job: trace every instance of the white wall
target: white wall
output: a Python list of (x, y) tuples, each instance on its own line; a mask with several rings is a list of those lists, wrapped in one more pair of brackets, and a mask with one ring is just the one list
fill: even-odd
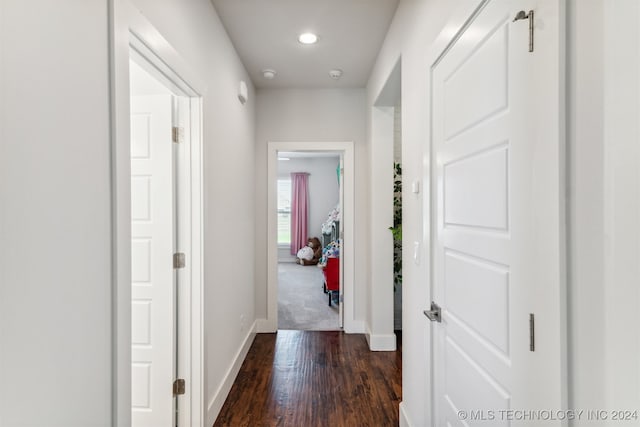
[[(606, 325), (605, 356), (607, 407), (612, 410), (621, 407), (637, 408), (640, 397), (640, 180), (640, 2), (632, 0), (609, 0), (605, 2), (604, 25), (604, 111), (605, 177), (604, 181), (605, 199), (605, 297)], [(640, 419), (635, 419), (631, 425), (640, 426)]]
[(401, 102), (400, 98), (397, 103), (394, 107), (394, 162), (401, 163), (402, 161), (402, 139)]
[(266, 318), (267, 314), (267, 232), (267, 145), (268, 141), (285, 142), (329, 142), (354, 141), (355, 149), (355, 273), (355, 319), (364, 320), (365, 312), (367, 259), (364, 253), (369, 242), (368, 236), (366, 155), (365, 134), (365, 93), (364, 89), (270, 90), (259, 89), (257, 94), (256, 117), (255, 170), (256, 188), (255, 196), (256, 208), (256, 273), (256, 318)]
[[(204, 127), (204, 241), (205, 385), (205, 425), (212, 425), (227, 394), (230, 376), (237, 367), (236, 358), (248, 337), (255, 319), (254, 300), (254, 271), (246, 268), (229, 268), (242, 260), (238, 265), (252, 265), (254, 253), (246, 249), (257, 239), (254, 230), (255, 219), (254, 134), (256, 97), (248, 75), (234, 49), (211, 3), (206, 0), (166, 0), (160, 3), (153, 0), (133, 0), (141, 12), (193, 68), (207, 87), (203, 97)], [(249, 101), (243, 106), (238, 102), (237, 92), (240, 79), (249, 85)], [(245, 320), (241, 326), (241, 315)]]
[(604, 138), (604, 5), (606, 0), (589, 1), (573, 0), (568, 3), (568, 72), (573, 78), (568, 80), (568, 106), (570, 110), (568, 117), (568, 166), (569, 188), (568, 194), (569, 254), (568, 260), (569, 274), (569, 351), (573, 362), (569, 364), (570, 386), (569, 405), (573, 407), (604, 408), (605, 384), (605, 354), (606, 312), (603, 307), (606, 292), (604, 266), (604, 255), (606, 251), (604, 236), (604, 155), (605, 151)]
[(370, 231), (371, 241), (376, 243), (368, 248), (368, 255), (371, 260), (369, 273), (370, 281), (368, 315), (366, 319), (366, 332), (370, 350), (396, 350), (396, 340), (394, 332), (394, 326), (393, 255), (394, 251), (393, 236), (389, 229), (393, 224), (393, 168), (394, 108), (387, 106), (373, 108), (370, 144), (369, 148), (370, 200)]
[[(109, 1), (34, 1), (2, 1), (0, 8), (0, 136), (0, 275), (0, 426), (112, 426), (112, 406), (111, 207), (109, 39)], [(250, 81), (209, 0), (165, 1), (136, 0), (136, 4), (203, 82), (205, 196), (205, 395), (206, 425), (210, 425), (223, 401), (243, 346), (250, 338), (254, 317), (254, 272), (250, 269), (228, 269), (231, 260), (244, 259), (253, 264), (253, 252), (246, 253), (247, 242), (254, 242), (254, 154), (255, 94), (250, 84), (248, 105), (239, 105), (236, 95), (239, 80)], [(245, 319), (242, 329), (239, 318), (242, 314)]]
[[(308, 231), (309, 237), (318, 237), (322, 242), (322, 233), (321, 226), (326, 220), (330, 211), (335, 207), (339, 200), (339, 188), (336, 171), (340, 160), (339, 156), (333, 157), (293, 157), (288, 161), (278, 161), (278, 177), (289, 178), (292, 172), (306, 172), (310, 173), (308, 182), (309, 186), (309, 216)], [(279, 259), (291, 259), (295, 257), (290, 255), (290, 251), (287, 247), (286, 251), (279, 251)]]
[(107, 1), (35, 1), (4, 1), (0, 2), (0, 243), (0, 401), (0, 425), (70, 427), (111, 426), (111, 283), (110, 183), (108, 14)]
[[(640, 37), (639, 33), (640, 5), (636, 0), (568, 0), (567, 90), (569, 263), (568, 267), (569, 407), (575, 409), (636, 409), (640, 396), (640, 292), (638, 286), (640, 275), (640, 134)], [(419, 2), (402, 0), (367, 87), (368, 105), (372, 105), (398, 58), (402, 55), (402, 136), (403, 180), (405, 184), (428, 176), (426, 101), (428, 95), (427, 60), (436, 36), (459, 7), (469, 7), (470, 2), (438, 0)], [(417, 267), (405, 257), (403, 272), (403, 400), (401, 407), (401, 425), (427, 426), (430, 418), (426, 403), (429, 399), (429, 326), (421, 313), (429, 300), (427, 254), (428, 230), (421, 225), (429, 223), (423, 200), (428, 199), (428, 182), (423, 182), (421, 195), (407, 194), (404, 199), (403, 232), (405, 253), (412, 253), (413, 241), (422, 242), (421, 265)], [(610, 421), (601, 423), (583, 420), (572, 425), (610, 425)]]
[[(569, 5), (569, 91), (570, 205), (570, 331), (570, 404), (575, 407), (600, 408), (612, 410), (619, 408), (635, 408), (640, 400), (640, 290), (638, 286), (640, 278), (640, 133), (639, 125), (640, 111), (640, 4), (634, 0), (592, 0), (588, 1), (570, 0)], [(629, 425), (639, 426), (640, 421), (634, 420)], [(594, 423), (582, 422), (574, 425), (594, 425)], [(596, 425), (610, 425), (605, 422)]]
[(369, 345), (372, 350), (392, 351), (396, 349), (395, 324), (395, 307), (399, 300), (394, 290), (394, 250), (393, 236), (389, 229), (394, 223), (394, 163), (397, 151), (400, 156), (401, 144), (396, 144), (398, 139), (397, 112), (396, 106), (400, 106), (401, 92), (401, 61), (397, 60), (393, 69), (384, 79), (383, 86), (369, 101), (373, 103), (368, 118), (369, 170), (371, 193), (369, 209), (371, 213), (370, 229), (371, 239), (377, 243), (369, 248), (368, 257), (376, 262), (370, 263), (370, 297), (366, 328)]

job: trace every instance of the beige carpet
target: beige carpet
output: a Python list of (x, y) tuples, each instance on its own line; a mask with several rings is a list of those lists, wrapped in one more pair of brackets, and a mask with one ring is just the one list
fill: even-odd
[(293, 263), (278, 263), (278, 329), (305, 330), (327, 331), (332, 330), (339, 330), (339, 310), (337, 304), (328, 305), (328, 295), (323, 292), (323, 277), (321, 269), (316, 266), (303, 266)]

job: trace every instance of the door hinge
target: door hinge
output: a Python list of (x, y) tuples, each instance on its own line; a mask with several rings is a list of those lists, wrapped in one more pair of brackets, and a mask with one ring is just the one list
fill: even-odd
[(175, 143), (179, 143), (183, 142), (184, 131), (184, 127), (172, 127), (172, 142)]
[(527, 14), (524, 10), (520, 10), (517, 14), (512, 22), (528, 19), (529, 29), (529, 52), (534, 52), (534, 11), (530, 10)]
[(533, 313), (529, 313), (529, 326), (530, 332), (529, 330), (530, 346), (530, 351), (533, 352), (535, 351), (535, 318)]
[(186, 387), (185, 386), (185, 380), (183, 379), (176, 379), (173, 384), (173, 395), (175, 396), (180, 395), (184, 395)]
[(176, 269), (180, 269), (185, 267), (186, 263), (186, 257), (184, 253), (174, 253), (173, 258), (173, 268)]

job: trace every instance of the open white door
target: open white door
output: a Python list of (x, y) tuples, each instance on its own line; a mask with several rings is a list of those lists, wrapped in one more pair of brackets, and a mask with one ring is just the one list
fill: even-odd
[[(548, 414), (533, 411), (559, 411), (564, 407), (564, 320), (561, 315), (563, 300), (563, 190), (561, 128), (561, 2), (554, 0), (490, 0), (480, 9), (432, 67), (432, 225), (433, 299), (441, 308), (439, 318), (432, 313), (433, 351), (433, 426), (462, 426), (559, 425), (561, 421), (544, 419)], [(532, 9), (535, 13), (533, 19), (523, 17)], [(530, 33), (535, 47), (530, 53)], [(521, 9), (520, 19), (513, 21)]]
[(172, 145), (172, 95), (151, 95), (131, 97), (131, 169), (132, 243), (132, 426), (137, 427), (167, 427), (175, 425), (175, 401), (172, 387), (176, 371), (175, 314), (175, 291), (173, 262), (175, 226)]

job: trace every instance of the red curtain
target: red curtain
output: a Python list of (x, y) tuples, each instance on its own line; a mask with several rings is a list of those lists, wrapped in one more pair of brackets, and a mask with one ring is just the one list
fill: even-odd
[(291, 211), (291, 242), (290, 251), (292, 255), (296, 255), (299, 249), (307, 245), (307, 241), (308, 237), (307, 233), (309, 208), (308, 185), (308, 178), (309, 174), (304, 172), (300, 173), (291, 173), (292, 192)]

